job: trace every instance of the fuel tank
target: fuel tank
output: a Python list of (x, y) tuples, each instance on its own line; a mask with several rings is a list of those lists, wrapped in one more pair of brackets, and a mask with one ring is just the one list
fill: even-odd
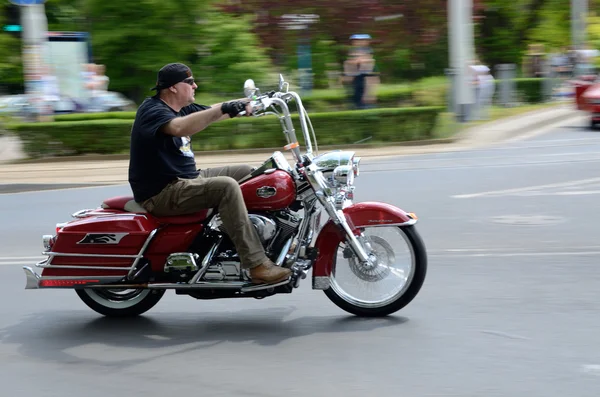
[(283, 209), (290, 206), (294, 201), (296, 197), (296, 187), (293, 178), (286, 172), (281, 170), (269, 171), (244, 182), (240, 185), (246, 205), (248, 210), (274, 210)]

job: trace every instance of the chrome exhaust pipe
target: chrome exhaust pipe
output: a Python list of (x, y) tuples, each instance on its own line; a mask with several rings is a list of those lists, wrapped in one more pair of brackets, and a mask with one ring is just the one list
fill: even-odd
[(202, 282), (193, 284), (183, 283), (164, 283), (142, 284), (118, 284), (92, 285), (86, 288), (102, 288), (106, 289), (129, 288), (133, 289), (137, 288), (152, 289), (171, 289), (194, 290), (212, 289), (225, 290), (232, 290), (244, 293), (268, 289), (288, 284), (292, 280), (289, 278), (274, 284), (253, 284), (246, 282)]
[(35, 273), (31, 267), (25, 266), (23, 267), (26, 277), (26, 284), (25, 289), (39, 289), (39, 284), (40, 276)]

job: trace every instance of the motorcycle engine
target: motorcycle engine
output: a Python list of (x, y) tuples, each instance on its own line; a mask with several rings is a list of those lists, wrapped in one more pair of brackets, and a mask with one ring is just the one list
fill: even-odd
[[(281, 211), (271, 216), (255, 214), (249, 214), (250, 219), (268, 256), (277, 256), (288, 240), (297, 230), (301, 220), (288, 211)], [(208, 268), (203, 279), (209, 281), (232, 281), (244, 279), (240, 264), (238, 254), (233, 250), (227, 249), (226, 251), (219, 253)]]
[(289, 211), (279, 211), (272, 217), (268, 217), (263, 215), (253, 214), (249, 214), (249, 217), (253, 224), (265, 249), (269, 251), (276, 251), (290, 238), (292, 234), (296, 232), (301, 220)]
[(249, 219), (253, 224), (263, 245), (266, 246), (269, 241), (275, 236), (277, 229), (277, 224), (272, 219), (262, 215), (253, 214), (249, 214)]

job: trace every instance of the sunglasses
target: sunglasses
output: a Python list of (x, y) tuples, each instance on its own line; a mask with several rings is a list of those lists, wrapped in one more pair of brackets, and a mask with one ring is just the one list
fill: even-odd
[(190, 77), (191, 78), (187, 78), (182, 81), (182, 82), (191, 85), (189, 86), (193, 86), (195, 82), (194, 78)]

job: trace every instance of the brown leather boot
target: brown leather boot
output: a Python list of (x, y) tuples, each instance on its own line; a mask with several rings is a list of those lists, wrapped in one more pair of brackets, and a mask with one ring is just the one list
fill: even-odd
[(284, 280), (288, 278), (291, 274), (291, 270), (287, 268), (283, 268), (275, 265), (272, 261), (268, 260), (260, 265), (250, 269), (249, 273), (253, 284), (267, 284), (276, 283)]

